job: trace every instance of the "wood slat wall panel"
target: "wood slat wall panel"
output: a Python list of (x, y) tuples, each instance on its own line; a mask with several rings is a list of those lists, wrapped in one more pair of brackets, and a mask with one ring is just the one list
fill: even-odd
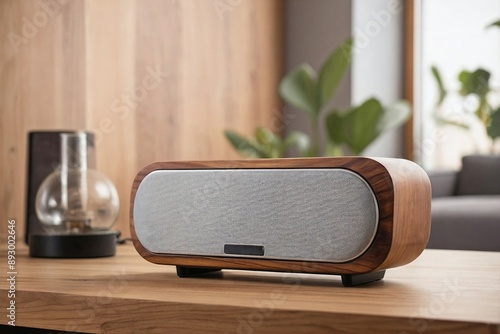
[[(0, 36), (2, 48), (0, 55), (0, 233), (4, 235), (7, 218), (15, 218), (18, 222), (18, 234), (23, 235), (26, 177), (26, 131), (37, 129), (89, 129), (97, 134), (97, 167), (111, 177), (118, 189), (122, 205), (121, 215), (117, 227), (128, 235), (128, 206), (131, 184), (137, 171), (150, 161), (190, 159), (221, 159), (237, 157), (222, 135), (223, 128), (232, 128), (248, 134), (258, 125), (270, 126), (281, 106), (276, 87), (283, 72), (283, 0), (256, 0), (240, 2), (227, 11), (218, 13), (212, 1), (193, 0), (181, 1), (166, 0), (140, 1), (135, 0), (89, 1), (69, 1), (51, 7), (45, 21), (40, 20), (38, 30), (15, 52), (9, 39), (10, 31), (22, 38), (23, 17), (32, 22), (35, 14), (41, 20), (46, 12), (36, 0), (6, 0), (0, 2)], [(168, 72), (157, 85), (149, 78), (154, 71)], [(127, 100), (136, 94), (136, 103)]]
[[(10, 0), (0, 2), (0, 13), (2, 46), (2, 53), (0, 57), (0, 129), (1, 137), (0, 208), (1, 218), (0, 235), (4, 235), (7, 219), (13, 218), (17, 220), (18, 234), (22, 236), (24, 229), (24, 219), (26, 180), (27, 132), (31, 130), (71, 128), (78, 129), (85, 129), (85, 89), (84, 54), (84, 23), (83, 18), (84, 2), (74, 1), (52, 8), (52, 16), (43, 11), (37, 1), (20, 1)], [(12, 44), (12, 37), (21, 42)]]
[(125, 200), (131, 188), (132, 182), (129, 177), (137, 172), (137, 148), (135, 140), (135, 126), (136, 118), (132, 109), (128, 112), (122, 112), (122, 94), (130, 94), (135, 84), (134, 68), (135, 64), (135, 0), (110, 0), (102, 2), (90, 1), (86, 2), (86, 73), (87, 107), (85, 111), (87, 127), (93, 130), (96, 136), (97, 167), (111, 178), (119, 193), (121, 208), (117, 228), (124, 232), (128, 232), (123, 222), (127, 221), (127, 214), (129, 207)]
[[(225, 157), (238, 157), (227, 144), (221, 132), (215, 135), (213, 129), (234, 128), (248, 134), (258, 125), (270, 126), (271, 116), (281, 105), (276, 95), (276, 90), (282, 70), (283, 46), (282, 3), (277, 1), (246, 1), (219, 16), (212, 2), (188, 1), (165, 1), (158, 0), (138, 4), (137, 48), (149, 50), (140, 54), (137, 60), (136, 77), (138, 85), (148, 74), (148, 68), (156, 68), (168, 74), (154, 90), (148, 92), (147, 98), (137, 105), (137, 142), (143, 146), (138, 152), (138, 161), (143, 165), (153, 161), (175, 158), (182, 159)], [(151, 31), (161, 31), (161, 34), (151, 34)]]

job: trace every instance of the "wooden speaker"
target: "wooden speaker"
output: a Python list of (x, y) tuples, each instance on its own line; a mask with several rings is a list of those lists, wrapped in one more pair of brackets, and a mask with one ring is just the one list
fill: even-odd
[(386, 269), (406, 264), (418, 257), (425, 247), (430, 233), (430, 212), (431, 188), (427, 174), (417, 165), (407, 160), (383, 158), (343, 157), (338, 158), (274, 159), (226, 161), (159, 162), (148, 165), (138, 173), (133, 185), (131, 197), (131, 233), (135, 247), (141, 256), (153, 263), (176, 265), (179, 277), (193, 276), (221, 269), (241, 269), (342, 275), (342, 282), (346, 287), (382, 279)]

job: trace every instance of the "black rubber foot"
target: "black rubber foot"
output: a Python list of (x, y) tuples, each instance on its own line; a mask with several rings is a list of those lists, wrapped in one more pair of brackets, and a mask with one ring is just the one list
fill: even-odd
[(206, 268), (186, 267), (180, 266), (176, 266), (177, 275), (182, 278), (202, 275), (208, 273), (220, 271), (221, 269)]
[(107, 257), (115, 255), (116, 249), (117, 231), (103, 231), (101, 232), (74, 234), (33, 234), (29, 236), (29, 246), (30, 256), (34, 257), (53, 258), (84, 258)]
[[(347, 274), (341, 275), (343, 286), (350, 287), (369, 283), (377, 281), (383, 279), (385, 274), (385, 270), (381, 270), (383, 271), (372, 272), (364, 274)], [(219, 271), (222, 269), (210, 268), (188, 267), (180, 266), (176, 266), (177, 275), (181, 278), (201, 276), (205, 274)]]
[(369, 283), (383, 279), (383, 278), (385, 274), (385, 270), (381, 270), (383, 271), (372, 272), (363, 274), (349, 274), (341, 275), (342, 279), (343, 286), (348, 287), (350, 287)]

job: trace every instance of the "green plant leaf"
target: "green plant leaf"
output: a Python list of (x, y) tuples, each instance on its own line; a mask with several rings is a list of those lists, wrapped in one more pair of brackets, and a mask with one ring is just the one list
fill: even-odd
[(305, 112), (316, 118), (319, 113), (319, 109), (316, 102), (316, 75), (313, 69), (307, 64), (303, 64), (290, 72), (282, 79), (279, 88), (280, 95), (287, 103)]
[(384, 114), (384, 109), (377, 99), (371, 98), (359, 106), (351, 108), (344, 112), (334, 111), (330, 112), (326, 118), (327, 132), (331, 143), (338, 146), (345, 143), (352, 152), (357, 155), (361, 154), (371, 142), (379, 136), (384, 127), (379, 124)]
[(400, 100), (384, 108), (383, 116), (378, 124), (378, 130), (380, 133), (402, 125), (410, 118), (411, 112), (411, 107), (409, 103), (404, 100)]
[(462, 128), (467, 130), (471, 127), (467, 124), (454, 121), (435, 114), (434, 117), (435, 120), (438, 125), (451, 125)]
[(343, 115), (342, 128), (343, 126), (344, 141), (352, 152), (357, 155), (361, 154), (366, 148), (369, 145), (379, 136), (381, 132), (379, 123), (383, 116), (384, 110), (380, 102), (376, 98), (371, 98), (359, 106), (349, 109), (348, 112)]
[(431, 70), (433, 75), (438, 85), (439, 93), (438, 105), (440, 105), (443, 101), (445, 98), (447, 94), (447, 92), (445, 88), (443, 83), (442, 78), (439, 71), (437, 67), (433, 66), (432, 65)]
[(487, 127), (487, 132), (488, 136), (494, 140), (500, 137), (500, 108), (494, 110), (491, 115), (491, 122)]
[(319, 109), (323, 108), (335, 95), (336, 92), (350, 65), (352, 57), (353, 38), (349, 38), (336, 48), (323, 64), (319, 72), (318, 87), (318, 103)]
[(310, 139), (308, 135), (302, 132), (298, 131), (293, 131), (288, 135), (284, 141), (284, 150), (293, 145), (295, 145), (301, 156), (309, 156), (310, 148), (311, 144)]
[(483, 69), (477, 69), (476, 71), (472, 72), (464, 70), (459, 75), (459, 80), (462, 86), (461, 87), (460, 92), (462, 95), (475, 94), (479, 96), (480, 98), (484, 98), (490, 90), (489, 83), (490, 73)]
[(333, 141), (328, 141), (326, 144), (326, 146), (325, 151), (327, 156), (344, 156), (344, 151), (342, 145), (337, 145), (332, 142)]
[(496, 21), (486, 26), (486, 28), (495, 27), (500, 27), (500, 20), (499, 20), (497, 21)]
[(337, 110), (333, 110), (325, 117), (326, 128), (328, 137), (331, 143), (335, 145), (340, 145), (344, 142), (343, 123), (343, 117), (341, 113)]
[(262, 150), (266, 151), (266, 156), (272, 158), (278, 158), (284, 156), (284, 145), (280, 136), (274, 133), (268, 128), (258, 127), (255, 132), (255, 137), (257, 142), (260, 146)]
[(258, 143), (254, 142), (235, 132), (230, 130), (225, 130), (224, 132), (225, 136), (233, 147), (242, 155), (247, 157), (256, 158), (268, 158), (270, 157), (262, 147)]
[(269, 145), (275, 145), (280, 144), (281, 140), (281, 138), (275, 134), (270, 130), (268, 128), (258, 127), (255, 132), (255, 137), (258, 144), (266, 146)]
[(340, 111), (336, 110), (332, 110), (325, 118), (325, 122), (328, 139), (325, 150), (328, 156), (343, 156), (342, 144), (344, 143), (344, 130), (343, 115)]

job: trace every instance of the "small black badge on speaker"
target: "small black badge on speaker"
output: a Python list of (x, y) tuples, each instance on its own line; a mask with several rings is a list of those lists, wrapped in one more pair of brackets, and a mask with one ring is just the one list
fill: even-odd
[(242, 255), (263, 256), (264, 254), (264, 246), (262, 245), (253, 245), (233, 244), (225, 244), (224, 247), (224, 253), (227, 254)]

